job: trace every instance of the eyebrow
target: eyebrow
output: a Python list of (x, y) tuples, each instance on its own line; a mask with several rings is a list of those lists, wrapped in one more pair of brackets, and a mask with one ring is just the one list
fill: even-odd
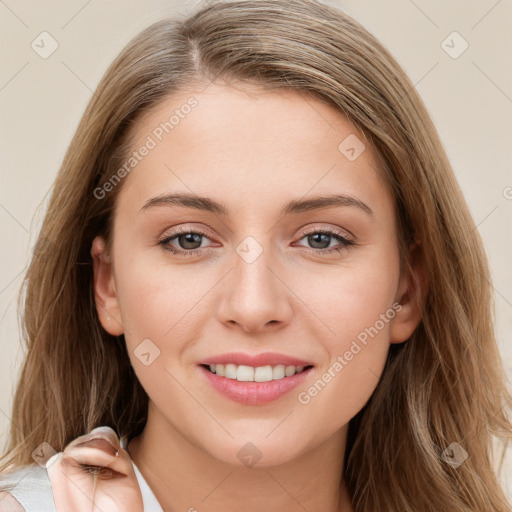
[[(352, 196), (340, 194), (335, 195), (324, 196), (317, 196), (306, 199), (292, 200), (285, 204), (281, 211), (282, 216), (292, 213), (293, 214), (307, 212), (319, 209), (337, 207), (355, 207), (360, 209), (369, 215), (373, 215), (371, 208), (364, 202)], [(151, 198), (145, 202), (140, 212), (156, 206), (169, 205), (175, 205), (210, 212), (224, 216), (228, 215), (228, 210), (225, 204), (216, 201), (211, 198), (182, 193), (164, 194)]]

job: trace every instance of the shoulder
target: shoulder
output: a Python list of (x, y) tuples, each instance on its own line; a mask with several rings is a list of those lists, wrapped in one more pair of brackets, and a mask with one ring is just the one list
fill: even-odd
[(0, 474), (0, 512), (56, 512), (50, 481), (45, 467), (35, 464), (23, 467), (6, 474)]

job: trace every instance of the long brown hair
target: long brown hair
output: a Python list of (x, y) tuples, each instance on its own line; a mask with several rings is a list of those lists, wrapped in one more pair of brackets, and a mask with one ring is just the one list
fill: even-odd
[[(99, 200), (94, 192), (116, 173), (129, 152), (131, 131), (137, 117), (176, 91), (207, 84), (219, 76), (228, 81), (248, 80), (269, 89), (297, 89), (329, 103), (347, 117), (376, 149), (381, 162), (379, 169), (395, 197), (401, 256), (406, 264), (410, 263), (407, 247), (415, 237), (428, 284), (421, 323), (407, 342), (391, 345), (383, 375), (372, 397), (351, 422), (345, 458), (344, 477), (356, 512), (424, 511), (447, 512), (511, 510), (496, 475), (494, 441), (511, 439), (511, 427), (506, 412), (510, 397), (493, 329), (493, 307), (489, 271), (482, 244), (436, 131), (424, 105), (410, 80), (387, 50), (358, 23), (339, 10), (312, 0), (215, 1), (185, 19), (166, 19), (150, 26), (133, 39), (109, 67), (90, 101), (62, 163), (32, 259), (19, 295), (26, 354), (15, 393), (9, 442), (0, 470), (33, 464), (32, 451), (44, 441), (60, 452), (69, 441), (99, 425), (108, 425), (129, 439), (141, 433), (147, 420), (148, 397), (135, 376), (127, 354), (123, 336), (113, 337), (100, 326), (94, 299), (90, 246), (95, 235), (103, 234), (110, 242), (115, 201), (123, 182)], [(454, 442), (468, 454), (457, 468), (443, 456)]]

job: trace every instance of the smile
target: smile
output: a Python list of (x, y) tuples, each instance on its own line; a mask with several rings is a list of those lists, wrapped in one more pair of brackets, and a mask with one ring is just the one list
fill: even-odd
[(221, 377), (223, 377), (241, 382), (268, 382), (274, 380), (279, 380), (286, 377), (290, 377), (304, 370), (304, 366), (292, 366), (278, 365), (272, 366), (270, 365), (255, 367), (245, 365), (227, 364), (212, 364), (207, 367), (211, 372)]
[[(242, 365), (226, 364), (228, 365), (216, 364), (211, 370), (209, 365), (199, 365), (198, 367), (211, 386), (222, 395), (236, 402), (246, 405), (263, 405), (273, 402), (286, 395), (304, 381), (312, 370), (313, 366), (301, 367), (278, 365), (274, 366), (252, 367)], [(216, 372), (224, 373), (223, 376)]]

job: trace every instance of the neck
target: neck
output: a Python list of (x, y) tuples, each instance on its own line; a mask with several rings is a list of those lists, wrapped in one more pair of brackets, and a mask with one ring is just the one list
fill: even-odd
[(148, 421), (142, 434), (130, 441), (127, 448), (132, 459), (139, 469), (165, 512), (181, 510), (207, 512), (238, 512), (243, 504), (244, 512), (258, 512), (263, 509), (269, 512), (288, 511), (321, 510), (332, 512), (352, 512), (349, 498), (342, 481), (343, 465), (347, 428), (337, 431), (323, 443), (301, 454), (292, 460), (276, 466), (261, 468), (232, 465), (213, 457), (190, 442), (167, 422), (150, 420), (156, 416), (148, 413)]

